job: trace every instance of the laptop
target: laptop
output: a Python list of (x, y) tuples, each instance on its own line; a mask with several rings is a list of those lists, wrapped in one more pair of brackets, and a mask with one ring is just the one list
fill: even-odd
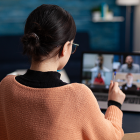
[(125, 111), (140, 112), (140, 54), (138, 53), (119, 53), (93, 52), (83, 52), (82, 57), (81, 78), (81, 83), (82, 83), (89, 87), (95, 96), (98, 102), (101, 109), (107, 109), (108, 95), (109, 88), (110, 82), (111, 80), (115, 81), (119, 83), (119, 88), (126, 94), (126, 98), (122, 106), (122, 110)]

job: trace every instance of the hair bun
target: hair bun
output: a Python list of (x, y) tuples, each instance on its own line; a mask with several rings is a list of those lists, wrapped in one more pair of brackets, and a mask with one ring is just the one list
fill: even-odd
[[(67, 41), (71, 41), (74, 40), (76, 33), (76, 26), (73, 18), (67, 11), (60, 7), (56, 5), (47, 4), (43, 4), (31, 12), (26, 21), (24, 32), (24, 37), (23, 35), (22, 41), (24, 46), (23, 51), (24, 54), (28, 54), (32, 59), (36, 61), (40, 61), (54, 51), (55, 55), (56, 55), (60, 56), (64, 45)], [(55, 51), (57, 51), (56, 47), (59, 46), (58, 48), (58, 52)]]
[(21, 40), (23, 44), (24, 48), (23, 53), (31, 56), (34, 54), (38, 55), (37, 54), (39, 46), (40, 48), (39, 38), (35, 33), (31, 33), (29, 34), (25, 34), (22, 38)]

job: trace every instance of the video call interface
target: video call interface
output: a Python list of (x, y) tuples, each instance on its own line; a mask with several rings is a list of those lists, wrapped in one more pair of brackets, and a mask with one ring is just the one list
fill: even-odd
[[(82, 83), (85, 84), (94, 91), (101, 91), (108, 92), (109, 87), (111, 79), (112, 80), (118, 82), (119, 84), (120, 89), (126, 93), (140, 93), (140, 56), (138, 55), (114, 54), (100, 54), (84, 53), (83, 56), (82, 78)], [(115, 74), (116, 72), (116, 76)]]

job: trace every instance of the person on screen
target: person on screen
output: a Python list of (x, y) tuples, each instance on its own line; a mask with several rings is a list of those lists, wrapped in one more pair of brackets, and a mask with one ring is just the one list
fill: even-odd
[(97, 85), (105, 85), (103, 78), (101, 77), (101, 73), (98, 73), (97, 77), (94, 79), (94, 83), (92, 84)]
[(103, 66), (104, 59), (102, 55), (98, 55), (98, 57), (96, 61), (96, 66), (91, 69), (91, 71), (101, 71), (107, 72), (111, 71), (107, 68)]
[(134, 64), (133, 61), (133, 60), (132, 56), (127, 56), (125, 61), (126, 63), (127, 64), (123, 64), (119, 70), (119, 72), (133, 73), (139, 73), (140, 72), (140, 68), (138, 64)]
[(96, 74), (97, 75), (99, 73), (100, 73), (102, 78), (103, 78), (104, 81), (105, 77), (105, 72), (110, 72), (110, 70), (103, 65), (104, 63), (104, 59), (102, 55), (100, 54), (99, 54), (97, 59), (96, 62), (95, 66), (91, 69), (92, 75), (95, 75), (93, 76), (94, 78)]
[(123, 85), (122, 84), (122, 89), (125, 90), (137, 90), (137, 86), (134, 84), (133, 83), (133, 75), (130, 73), (129, 72), (126, 76), (126, 79), (127, 83)]

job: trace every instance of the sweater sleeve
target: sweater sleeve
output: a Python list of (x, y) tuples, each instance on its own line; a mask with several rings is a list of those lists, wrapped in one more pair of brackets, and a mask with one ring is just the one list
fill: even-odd
[[(6, 128), (5, 121), (4, 112), (4, 108), (3, 105), (4, 107), (3, 100), (3, 96), (2, 98), (3, 94), (1, 93), (4, 93), (0, 90), (0, 140), (7, 140), (8, 138), (7, 139)], [(1, 83), (3, 82), (0, 82), (0, 88), (1, 90)]]
[(82, 131), (84, 139), (93, 140), (121, 140), (124, 134), (123, 130), (122, 129), (122, 120), (123, 114), (121, 110), (117, 107), (113, 105), (109, 106), (104, 116), (100, 109), (96, 99), (91, 90), (87, 87), (85, 85), (81, 85), (81, 93), (80, 91), (82, 98), (82, 104), (81, 106), (82, 110), (81, 112), (83, 117), (82, 118)]

